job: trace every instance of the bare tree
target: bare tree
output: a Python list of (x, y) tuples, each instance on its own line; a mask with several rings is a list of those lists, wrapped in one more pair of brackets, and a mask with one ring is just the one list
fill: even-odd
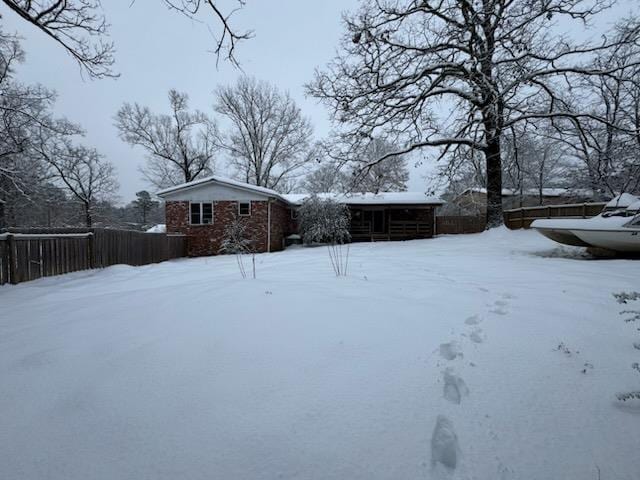
[(146, 107), (135, 104), (125, 104), (116, 114), (116, 126), (119, 130), (121, 139), (133, 146), (140, 146), (147, 151), (147, 166), (141, 171), (152, 185), (161, 188), (195, 180), (211, 174), (214, 168), (215, 155), (218, 149), (216, 145), (217, 128), (214, 122), (201, 111), (188, 111), (188, 98), (186, 94), (171, 90), (168, 95), (172, 114), (154, 114)]
[(0, 31), (0, 196), (6, 201), (5, 208), (9, 226), (66, 224), (72, 222), (72, 209), (64, 193), (52, 183), (52, 172), (39, 154), (36, 147), (39, 139), (55, 137), (72, 137), (81, 133), (79, 128), (67, 121), (53, 119), (52, 110), (55, 99), (55, 93), (39, 85), (24, 85), (14, 78), (15, 66), (24, 61), (24, 53), (17, 37)]
[(191, 18), (195, 18), (196, 15), (203, 10), (209, 11), (213, 16), (222, 26), (222, 31), (215, 40), (216, 45), (214, 51), (218, 62), (222, 55), (233, 64), (239, 66), (235, 53), (236, 46), (241, 41), (249, 39), (253, 37), (253, 31), (239, 31), (232, 27), (230, 23), (230, 18), (235, 12), (246, 4), (246, 0), (236, 0), (238, 6), (229, 13), (224, 13), (219, 6), (220, 2), (211, 0), (164, 0), (170, 9), (174, 10)]
[(306, 176), (300, 185), (305, 192), (316, 194), (321, 193), (345, 193), (349, 184), (349, 176), (341, 170), (340, 165), (330, 161), (323, 161), (320, 166)]
[(118, 186), (113, 165), (102, 157), (95, 149), (73, 144), (68, 136), (51, 136), (45, 130), (34, 147), (51, 171), (51, 177), (66, 189), (81, 205), (84, 213), (85, 225), (90, 228), (93, 223), (94, 210), (98, 202), (109, 198), (117, 192)]
[(573, 94), (579, 78), (624, 75), (626, 70), (617, 67), (593, 68), (589, 61), (595, 54), (638, 41), (637, 22), (633, 19), (625, 37), (580, 43), (557, 33), (556, 20), (566, 21), (565, 31), (581, 27), (614, 3), (609, 0), (380, 0), (375, 2), (363, 2), (358, 13), (345, 17), (347, 31), (342, 41), (340, 52), (324, 71), (317, 71), (314, 80), (308, 87), (308, 92), (323, 101), (331, 110), (342, 135), (354, 146), (383, 133), (402, 148), (377, 160), (427, 147), (440, 148), (440, 158), (473, 157), (460, 151), (469, 150), (480, 153), (484, 159), (487, 182), (487, 226), (502, 224), (502, 144), (505, 132), (513, 126), (565, 118), (575, 124), (589, 118), (606, 122), (581, 109), (581, 104), (567, 101), (568, 92)]
[(24, 53), (17, 37), (0, 31), (0, 192), (9, 197), (8, 191), (15, 195), (22, 195), (33, 188), (34, 182), (37, 182), (42, 172), (40, 166), (30, 153), (32, 135), (34, 130), (48, 129), (54, 131), (62, 124), (55, 124), (51, 117), (51, 110), (55, 97), (55, 93), (38, 85), (23, 85), (13, 78), (16, 64), (24, 62)]
[[(8, 8), (26, 22), (38, 29), (58, 44), (77, 61), (81, 68), (92, 78), (117, 77), (113, 70), (115, 49), (113, 42), (109, 41), (109, 26), (102, 10), (100, 0), (0, 0)], [(211, 0), (162, 0), (171, 9), (192, 18), (205, 9), (222, 25), (222, 31), (216, 40), (215, 53), (218, 59), (222, 55), (236, 65), (235, 49), (238, 42), (252, 37), (251, 31), (241, 32), (230, 26), (230, 17), (235, 10), (225, 14), (219, 7), (219, 2)], [(245, 4), (245, 0), (237, 0), (238, 9)]]
[(614, 36), (620, 44), (615, 50), (599, 52), (592, 61), (592, 69), (619, 71), (621, 74), (585, 78), (584, 87), (589, 91), (588, 104), (594, 118), (604, 118), (607, 122), (600, 122), (590, 119), (575, 126), (569, 136), (566, 128), (560, 128), (560, 138), (582, 165), (573, 171), (578, 185), (590, 188), (604, 196), (615, 196), (621, 192), (640, 193), (640, 50), (637, 45), (624, 42), (635, 25), (625, 22), (618, 26)]
[(503, 186), (509, 189), (513, 195), (519, 197), (521, 207), (526, 197), (537, 196), (538, 205), (543, 205), (544, 189), (549, 188), (565, 188), (575, 186), (571, 180), (572, 170), (571, 154), (565, 144), (557, 139), (552, 128), (543, 126), (537, 129), (513, 129), (505, 135), (505, 143), (503, 149)]
[(293, 178), (304, 173), (304, 169), (312, 161), (311, 142), (312, 128), (308, 119), (302, 115), (300, 110), (288, 93), (281, 93), (276, 87), (253, 78), (241, 77), (235, 86), (228, 86), (218, 89), (215, 110), (226, 117), (231, 122), (231, 128), (226, 135), (220, 137), (220, 144), (228, 152), (232, 166), (236, 168), (239, 177), (245, 182), (269, 188), (279, 189)]
[(396, 152), (398, 148), (381, 138), (374, 138), (366, 145), (360, 157), (350, 169), (351, 180), (349, 186), (351, 191), (369, 192), (376, 193), (387, 191), (406, 191), (409, 178), (409, 172), (406, 159), (401, 155), (391, 155), (380, 161), (375, 161), (391, 153)]

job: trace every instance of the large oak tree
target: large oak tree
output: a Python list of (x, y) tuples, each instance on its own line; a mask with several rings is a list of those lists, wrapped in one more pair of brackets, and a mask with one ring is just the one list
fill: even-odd
[(356, 13), (345, 17), (346, 30), (337, 57), (323, 70), (318, 70), (307, 91), (329, 106), (344, 140), (356, 145), (380, 135), (401, 146), (398, 152), (387, 153), (379, 161), (395, 154), (431, 147), (440, 148), (440, 158), (463, 157), (462, 151), (470, 151), (484, 158), (487, 183), (487, 226), (502, 224), (502, 144), (504, 135), (514, 127), (526, 124), (563, 120), (572, 127), (587, 119), (607, 123), (574, 101), (584, 77), (614, 77), (630, 71), (613, 65), (595, 67), (591, 60), (600, 52), (613, 50), (623, 44), (637, 44), (638, 30), (636, 21), (628, 21), (625, 35), (580, 42), (563, 32), (580, 29), (615, 2), (608, 0), (365, 0)]

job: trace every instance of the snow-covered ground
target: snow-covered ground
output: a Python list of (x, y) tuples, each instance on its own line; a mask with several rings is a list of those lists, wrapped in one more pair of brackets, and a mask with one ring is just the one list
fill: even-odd
[(640, 388), (640, 376), (629, 367), (640, 355), (632, 346), (636, 330), (624, 321), (612, 292), (640, 289), (640, 262), (629, 260), (589, 260), (530, 231), (496, 230), (488, 233), (395, 243), (352, 245), (349, 277), (334, 278), (325, 248), (302, 248), (257, 256), (258, 280), (241, 280), (234, 257), (190, 259), (137, 268), (120, 266), (0, 288), (0, 479), (114, 480), (173, 479), (528, 479), (640, 479), (640, 408), (616, 402), (615, 393)]

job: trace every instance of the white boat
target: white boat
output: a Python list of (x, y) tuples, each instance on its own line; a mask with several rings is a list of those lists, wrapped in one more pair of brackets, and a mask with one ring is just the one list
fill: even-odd
[(626, 194), (623, 198), (618, 197), (610, 202), (603, 213), (595, 217), (587, 219), (539, 219), (534, 221), (531, 226), (541, 234), (559, 243), (576, 246), (592, 247), (609, 250), (616, 252), (634, 253), (640, 253), (640, 199)]

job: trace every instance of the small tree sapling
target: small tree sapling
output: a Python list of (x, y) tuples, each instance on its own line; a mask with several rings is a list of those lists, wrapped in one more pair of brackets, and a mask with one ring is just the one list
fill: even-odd
[(350, 213), (348, 207), (331, 199), (322, 199), (315, 194), (303, 202), (299, 210), (300, 231), (305, 244), (320, 243), (326, 243), (327, 245), (331, 264), (336, 276), (347, 276), (349, 250), (348, 242), (350, 238), (349, 228), (350, 224)]
[(254, 243), (247, 231), (247, 225), (241, 217), (236, 216), (225, 228), (224, 233), (224, 238), (220, 250), (221, 253), (235, 254), (237, 262), (242, 278), (247, 278), (247, 274), (244, 262), (244, 254), (251, 254), (252, 270), (252, 278), (256, 279), (255, 254)]

